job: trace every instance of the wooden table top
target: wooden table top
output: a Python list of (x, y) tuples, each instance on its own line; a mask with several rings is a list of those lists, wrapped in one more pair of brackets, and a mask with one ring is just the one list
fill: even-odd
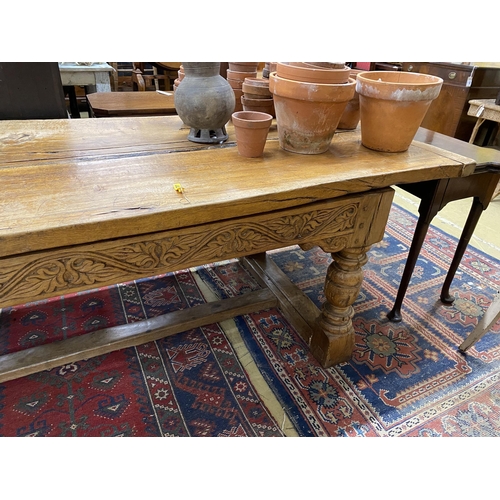
[(106, 116), (131, 116), (146, 115), (150, 116), (176, 114), (173, 92), (162, 93), (150, 91), (142, 92), (102, 92), (87, 94), (87, 99), (94, 113), (97, 117)]
[[(188, 129), (177, 116), (77, 120), (38, 120), (0, 121), (0, 257), (73, 244), (85, 243), (186, 227), (312, 203), (372, 189), (424, 180), (469, 175), (476, 169), (474, 160), (416, 141), (405, 153), (382, 153), (369, 150), (361, 145), (359, 130), (335, 134), (329, 151), (319, 155), (300, 155), (281, 150), (277, 139), (276, 124), (272, 125), (263, 158), (244, 158), (238, 155), (233, 127), (228, 123), (229, 139), (222, 144), (204, 145), (187, 140)], [(188, 202), (173, 187), (177, 182), (183, 185)]]

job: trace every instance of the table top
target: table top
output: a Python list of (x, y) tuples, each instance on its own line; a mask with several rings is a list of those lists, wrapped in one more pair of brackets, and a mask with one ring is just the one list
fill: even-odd
[(142, 92), (109, 92), (105, 93), (101, 92), (87, 94), (87, 99), (96, 116), (124, 116), (166, 114), (176, 114), (173, 92), (162, 93), (150, 91)]
[[(188, 129), (177, 116), (159, 116), (78, 120), (36, 120), (0, 121), (0, 256), (12, 255), (70, 244), (89, 243), (107, 239), (181, 228), (302, 205), (378, 188), (424, 180), (465, 176), (474, 172), (475, 160), (432, 146), (433, 133), (426, 139), (430, 144), (415, 141), (404, 153), (383, 153), (369, 150), (361, 145), (360, 130), (336, 133), (328, 152), (318, 155), (304, 155), (287, 152), (279, 147), (275, 121), (271, 128), (263, 158), (244, 158), (238, 155), (233, 126), (228, 124), (229, 139), (221, 144), (199, 144), (187, 140)], [(177, 182), (184, 187), (187, 200), (173, 188)]]

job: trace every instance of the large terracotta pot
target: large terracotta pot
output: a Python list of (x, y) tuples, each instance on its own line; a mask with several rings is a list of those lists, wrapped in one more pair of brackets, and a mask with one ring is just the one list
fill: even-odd
[(218, 143), (228, 138), (225, 127), (235, 109), (235, 98), (234, 93), (228, 82), (220, 74), (220, 62), (187, 62), (182, 64), (185, 75), (174, 94), (174, 102), (177, 113), (184, 123), (191, 128), (187, 138), (193, 142), (212, 143)]
[(285, 150), (303, 154), (320, 154), (328, 150), (341, 116), (348, 102), (354, 95), (356, 82), (352, 78), (346, 84), (316, 84), (283, 79), (274, 72), (270, 74), (269, 87), (273, 95), (280, 148)]
[(357, 76), (356, 90), (360, 99), (360, 113), (362, 144), (370, 149), (387, 152), (402, 152), (408, 149), (432, 102), (439, 95), (443, 82), (441, 78), (425, 74), (391, 71), (360, 72)]

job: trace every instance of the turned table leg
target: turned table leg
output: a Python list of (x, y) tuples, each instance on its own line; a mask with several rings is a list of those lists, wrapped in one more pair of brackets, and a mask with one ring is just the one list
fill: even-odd
[(367, 252), (369, 247), (343, 249), (336, 253), (332, 253), (333, 262), (329, 266), (325, 282), (325, 292), (326, 302), (324, 303), (310, 342), (310, 350), (325, 368), (350, 360), (354, 347), (355, 336), (352, 321), (354, 311), (352, 305), (358, 297), (362, 282), (363, 276), (362, 266), (367, 262)]

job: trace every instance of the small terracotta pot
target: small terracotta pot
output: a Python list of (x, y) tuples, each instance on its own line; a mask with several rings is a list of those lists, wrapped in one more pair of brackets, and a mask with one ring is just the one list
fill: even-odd
[(348, 82), (351, 69), (345, 65), (342, 69), (333, 69), (316, 67), (309, 65), (306, 63), (286, 63), (278, 62), (276, 72), (280, 78), (311, 83), (326, 84), (331, 84), (346, 83)]
[(275, 72), (270, 74), (270, 89), (273, 94), (280, 147), (285, 150), (303, 154), (319, 154), (327, 151), (346, 105), (354, 95), (356, 82), (351, 78), (347, 84), (315, 84), (303, 82), (299, 82), (281, 78)]
[(233, 113), (232, 118), (232, 122), (234, 126), (238, 151), (241, 156), (253, 158), (262, 156), (265, 146), (267, 137), (272, 121), (273, 117), (266, 113), (251, 111), (242, 111)]
[(366, 147), (379, 151), (390, 152), (402, 152), (408, 149), (432, 102), (439, 95), (443, 82), (441, 78), (425, 74), (394, 71), (369, 71), (359, 73), (357, 77), (356, 90), (360, 96), (360, 112), (362, 144)]
[(244, 94), (241, 98), (241, 103), (244, 111), (257, 111), (270, 114), (275, 118), (275, 113), (274, 102), (273, 98), (262, 98), (254, 99), (247, 97), (247, 94)]

